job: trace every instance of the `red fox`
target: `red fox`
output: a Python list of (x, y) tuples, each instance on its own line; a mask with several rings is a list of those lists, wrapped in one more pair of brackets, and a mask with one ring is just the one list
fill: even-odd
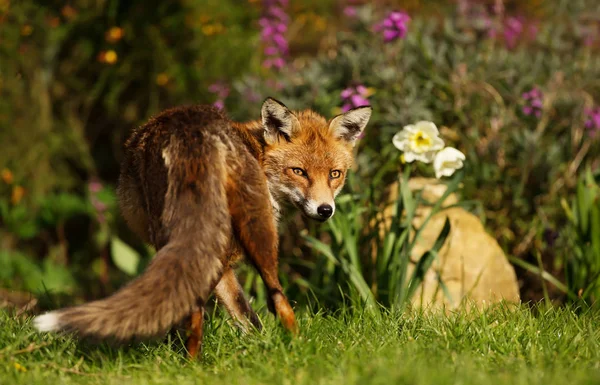
[(245, 255), (259, 272), (267, 289), (269, 310), (279, 316), (285, 328), (295, 334), (297, 328), (294, 313), (283, 291), (278, 276), (278, 235), (276, 226), (282, 210), (293, 206), (309, 217), (323, 222), (335, 213), (334, 199), (343, 187), (346, 174), (353, 161), (353, 146), (371, 117), (371, 106), (359, 107), (328, 120), (310, 110), (293, 112), (279, 101), (268, 97), (261, 107), (261, 120), (244, 123), (232, 122), (219, 110), (210, 106), (193, 106), (173, 108), (162, 112), (134, 131), (126, 143), (118, 190), (121, 211), (132, 230), (156, 248), (157, 253), (143, 274), (108, 298), (43, 314), (33, 321), (39, 331), (67, 331), (88, 338), (121, 342), (148, 339), (165, 333), (175, 325), (189, 318), (190, 336), (186, 344), (189, 354), (194, 357), (201, 347), (204, 306), (213, 291), (234, 319), (244, 328), (261, 326), (259, 319), (251, 308), (233, 271), (234, 264)]

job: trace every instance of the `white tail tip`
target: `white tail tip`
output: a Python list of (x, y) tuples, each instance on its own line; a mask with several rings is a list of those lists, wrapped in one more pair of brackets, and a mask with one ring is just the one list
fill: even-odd
[(43, 332), (50, 332), (59, 330), (60, 326), (59, 323), (59, 315), (55, 312), (51, 312), (38, 316), (34, 318), (34, 326), (38, 331)]

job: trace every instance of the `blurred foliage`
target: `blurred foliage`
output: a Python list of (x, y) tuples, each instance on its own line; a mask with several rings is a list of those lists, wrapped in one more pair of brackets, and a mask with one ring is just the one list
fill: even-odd
[(563, 201), (563, 206), (569, 219), (566, 234), (571, 251), (566, 258), (566, 282), (569, 289), (580, 298), (591, 303), (596, 302), (600, 297), (600, 172), (594, 177), (589, 169), (581, 176), (576, 189), (576, 195), (572, 200), (571, 208)]
[[(1, 220), (0, 240), (2, 249), (17, 250), (70, 266), (81, 282), (92, 284), (101, 275), (105, 288), (92, 290), (91, 295), (98, 295), (108, 290), (108, 245), (121, 252), (114, 253), (113, 260), (131, 273), (131, 253), (119, 246), (114, 190), (123, 143), (129, 130), (161, 109), (183, 103), (211, 102), (211, 95), (207, 89), (209, 83), (223, 79), (234, 79), (252, 68), (252, 60), (257, 60), (254, 41), (258, 34), (255, 25), (259, 8), (231, 0), (185, 1), (150, 3), (143, 1), (5, 1), (0, 1), (0, 144), (0, 166), (5, 176), (0, 200)], [(88, 191), (88, 182), (99, 178), (107, 182), (97, 198)], [(107, 213), (97, 213), (92, 202), (98, 200)], [(137, 242), (137, 249), (148, 257), (145, 247)]]
[[(448, 143), (468, 155), (462, 194), (481, 201), (486, 225), (510, 256), (536, 265), (539, 253), (543, 268), (565, 282), (577, 282), (579, 265), (570, 262), (572, 253), (585, 247), (585, 241), (566, 229), (570, 222), (559, 202), (575, 200), (579, 172), (587, 167), (597, 173), (600, 155), (599, 141), (584, 128), (586, 110), (600, 103), (600, 4), (593, 0), (467, 1), (478, 12), (486, 12), (483, 20), (459, 10), (460, 1), (291, 1), (286, 36), (290, 43), (288, 65), (279, 71), (262, 68), (259, 18), (263, 11), (260, 1), (211, 0), (150, 3), (138, 0), (0, 1), (0, 202), (0, 260), (2, 285), (40, 293), (36, 280), (64, 283), (47, 285), (50, 291), (71, 291), (76, 287), (79, 297), (96, 297), (112, 291), (132, 274), (141, 270), (154, 253), (129, 231), (119, 216), (114, 193), (123, 144), (130, 130), (164, 108), (183, 103), (210, 103), (216, 101), (208, 86), (219, 81), (232, 87), (224, 105), (233, 119), (257, 119), (262, 98), (271, 95), (294, 108), (313, 108), (328, 116), (339, 112), (342, 89), (361, 84), (367, 86), (375, 114), (359, 146), (355, 180), (348, 181), (348, 191), (366, 194), (365, 186), (376, 186), (355, 203), (362, 205), (368, 197), (377, 205), (385, 204), (384, 186), (398, 179), (397, 167), (383, 167), (399, 154), (390, 139), (403, 126), (421, 119), (436, 121)], [(332, 285), (328, 294), (308, 282), (327, 278), (327, 270), (300, 237), (283, 235), (281, 269), (292, 298), (311, 289), (320, 295), (337, 297), (338, 286)], [(391, 9), (404, 9), (412, 16), (406, 38), (388, 44), (372, 29)], [(339, 222), (318, 226), (296, 217), (283, 232), (295, 235), (306, 226), (323, 241)], [(541, 117), (525, 114), (522, 94), (537, 86), (544, 93)], [(540, 298), (539, 275), (519, 271), (524, 299)], [(508, 20), (520, 24), (515, 46), (509, 46)], [(250, 290), (257, 278), (249, 269), (241, 271)], [(417, 167), (416, 174), (430, 176), (430, 171)], [(258, 285), (253, 293), (262, 296)]]

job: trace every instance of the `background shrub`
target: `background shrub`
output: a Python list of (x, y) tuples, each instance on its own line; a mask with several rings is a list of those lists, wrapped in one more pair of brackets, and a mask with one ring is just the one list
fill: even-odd
[[(579, 199), (577, 184), (586, 168), (593, 179), (599, 169), (600, 39), (600, 4), (592, 0), (480, 1), (290, 1), (236, 1), (232, 0), (176, 1), (154, 5), (141, 1), (77, 1), (66, 3), (54, 1), (0, 1), (0, 144), (0, 171), (0, 261), (2, 286), (36, 292), (68, 293), (80, 299), (106, 295), (143, 268), (154, 252), (132, 235), (119, 216), (114, 193), (123, 143), (129, 131), (162, 109), (184, 103), (219, 103), (237, 120), (257, 119), (261, 100), (270, 94), (293, 108), (311, 107), (327, 116), (339, 113), (355, 94), (375, 107), (373, 118), (359, 145), (355, 176), (349, 181), (347, 192), (358, 195), (338, 217), (347, 215), (368, 200), (375, 207), (385, 204), (385, 186), (398, 179), (399, 152), (391, 145), (391, 137), (405, 125), (423, 119), (436, 122), (448, 144), (468, 154), (462, 196), (481, 203), (473, 208), (518, 267), (524, 300), (543, 297), (542, 277), (550, 277), (547, 297), (561, 301), (582, 294), (593, 303), (598, 277), (576, 262), (584, 254), (593, 260), (586, 248), (591, 239), (564, 207)], [(326, 241), (335, 224), (319, 226), (296, 217), (283, 229), (281, 269), (291, 296), (305, 302), (311, 289), (335, 306), (347, 284), (321, 268), (318, 280), (313, 273), (325, 257), (312, 249), (297, 232), (308, 226), (310, 236)], [(386, 42), (380, 24), (395, 9), (408, 14), (406, 33)], [(262, 293), (251, 270), (242, 270), (247, 288), (260, 298)], [(432, 176), (430, 169), (415, 167), (414, 175)], [(328, 278), (332, 283), (325, 292), (316, 284)], [(56, 282), (44, 289), (35, 284), (41, 275), (43, 283)], [(275, 35), (268, 26), (281, 28)]]

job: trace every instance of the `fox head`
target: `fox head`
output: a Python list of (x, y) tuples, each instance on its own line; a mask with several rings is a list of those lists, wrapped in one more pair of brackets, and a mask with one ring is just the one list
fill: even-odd
[(271, 195), (277, 204), (291, 204), (300, 210), (307, 217), (321, 221), (325, 221), (335, 213), (334, 199), (343, 187), (346, 175), (353, 162), (353, 150), (356, 140), (363, 131), (370, 118), (372, 109), (368, 106), (355, 108), (328, 121), (323, 117), (310, 110), (292, 112), (286, 106), (269, 97), (262, 106), (261, 117), (266, 145), (263, 160), (263, 164)]

